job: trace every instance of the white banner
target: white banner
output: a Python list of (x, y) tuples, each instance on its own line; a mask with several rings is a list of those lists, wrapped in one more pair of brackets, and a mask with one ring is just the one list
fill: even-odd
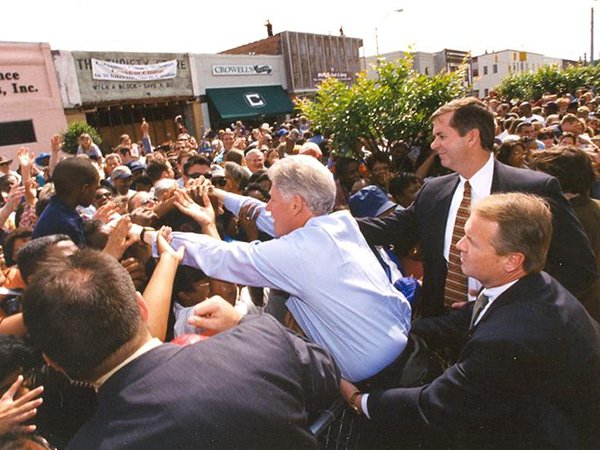
[(114, 63), (109, 61), (99, 60), (91, 58), (92, 66), (92, 75), (94, 80), (121, 81), (151, 81), (173, 79), (177, 77), (177, 60), (172, 60), (154, 64), (142, 65), (131, 65)]

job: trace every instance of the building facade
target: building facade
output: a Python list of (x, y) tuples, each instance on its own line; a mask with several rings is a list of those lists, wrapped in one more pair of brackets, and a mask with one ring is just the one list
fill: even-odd
[(357, 74), (361, 69), (359, 52), (362, 45), (362, 39), (347, 37), (285, 31), (262, 40), (224, 51), (223, 54), (252, 55), (283, 55), (286, 72), (288, 91), (292, 96), (306, 96), (314, 95), (320, 83), (328, 77), (334, 77), (349, 84), (353, 83)]
[(547, 66), (552, 66), (563, 67), (563, 60), (525, 51), (509, 50), (504, 50), (498, 52), (486, 53), (482, 55), (476, 56), (471, 59), (471, 75), (473, 82), (473, 95), (482, 98), (487, 97), (492, 90), (501, 83), (502, 79), (506, 76), (515, 73), (535, 72), (542, 67)]
[(65, 130), (67, 125), (49, 45), (44, 43), (13, 43), (5, 42), (0, 44), (0, 156), (13, 159), (19, 147), (24, 146), (37, 153), (49, 151), (51, 137), (58, 132)]

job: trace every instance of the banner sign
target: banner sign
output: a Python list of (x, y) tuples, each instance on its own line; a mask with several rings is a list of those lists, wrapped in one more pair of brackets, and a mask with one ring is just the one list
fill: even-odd
[(273, 70), (271, 65), (212, 65), (212, 72), (214, 76), (235, 75), (270, 75)]
[(117, 81), (153, 81), (173, 79), (177, 77), (177, 60), (172, 60), (153, 64), (139, 65), (121, 64), (103, 60), (92, 58), (92, 76), (94, 80)]

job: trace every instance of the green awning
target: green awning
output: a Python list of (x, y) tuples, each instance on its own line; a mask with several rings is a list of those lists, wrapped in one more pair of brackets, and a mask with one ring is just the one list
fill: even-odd
[(205, 90), (210, 103), (218, 113), (222, 119), (227, 120), (266, 116), (271, 116), (291, 113), (293, 109), (293, 105), (286, 91), (279, 85), (273, 86), (261, 86), (230, 88), (210, 88)]

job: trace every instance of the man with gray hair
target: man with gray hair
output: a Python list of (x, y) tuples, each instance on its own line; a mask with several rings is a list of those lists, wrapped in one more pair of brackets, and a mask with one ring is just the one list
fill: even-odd
[[(217, 190), (217, 195), (231, 213), (257, 217), (258, 228), (278, 238), (265, 242), (223, 242), (219, 240), (214, 223), (214, 213), (206, 196), (202, 207), (180, 193), (176, 204), (180, 210), (197, 220), (205, 234), (173, 233), (171, 244), (176, 248), (186, 246), (186, 254), (182, 264), (202, 269), (208, 276), (251, 286), (277, 288), (290, 294), (286, 306), (301, 329), (310, 339), (328, 349), (340, 367), (343, 377), (356, 382), (369, 379), (395, 363), (406, 346), (411, 316), (410, 306), (404, 296), (391, 285), (384, 271), (366, 242), (349, 212), (341, 211), (329, 215), (334, 205), (335, 185), (332, 174), (320, 162), (309, 156), (299, 155), (286, 158), (268, 170), (273, 183), (270, 202), (266, 204), (255, 199)], [(229, 316), (228, 326), (234, 325), (241, 318), (230, 305), (215, 305), (209, 300), (198, 305), (191, 325), (208, 328), (224, 310)], [(154, 232), (144, 232), (145, 243), (155, 244)]]

